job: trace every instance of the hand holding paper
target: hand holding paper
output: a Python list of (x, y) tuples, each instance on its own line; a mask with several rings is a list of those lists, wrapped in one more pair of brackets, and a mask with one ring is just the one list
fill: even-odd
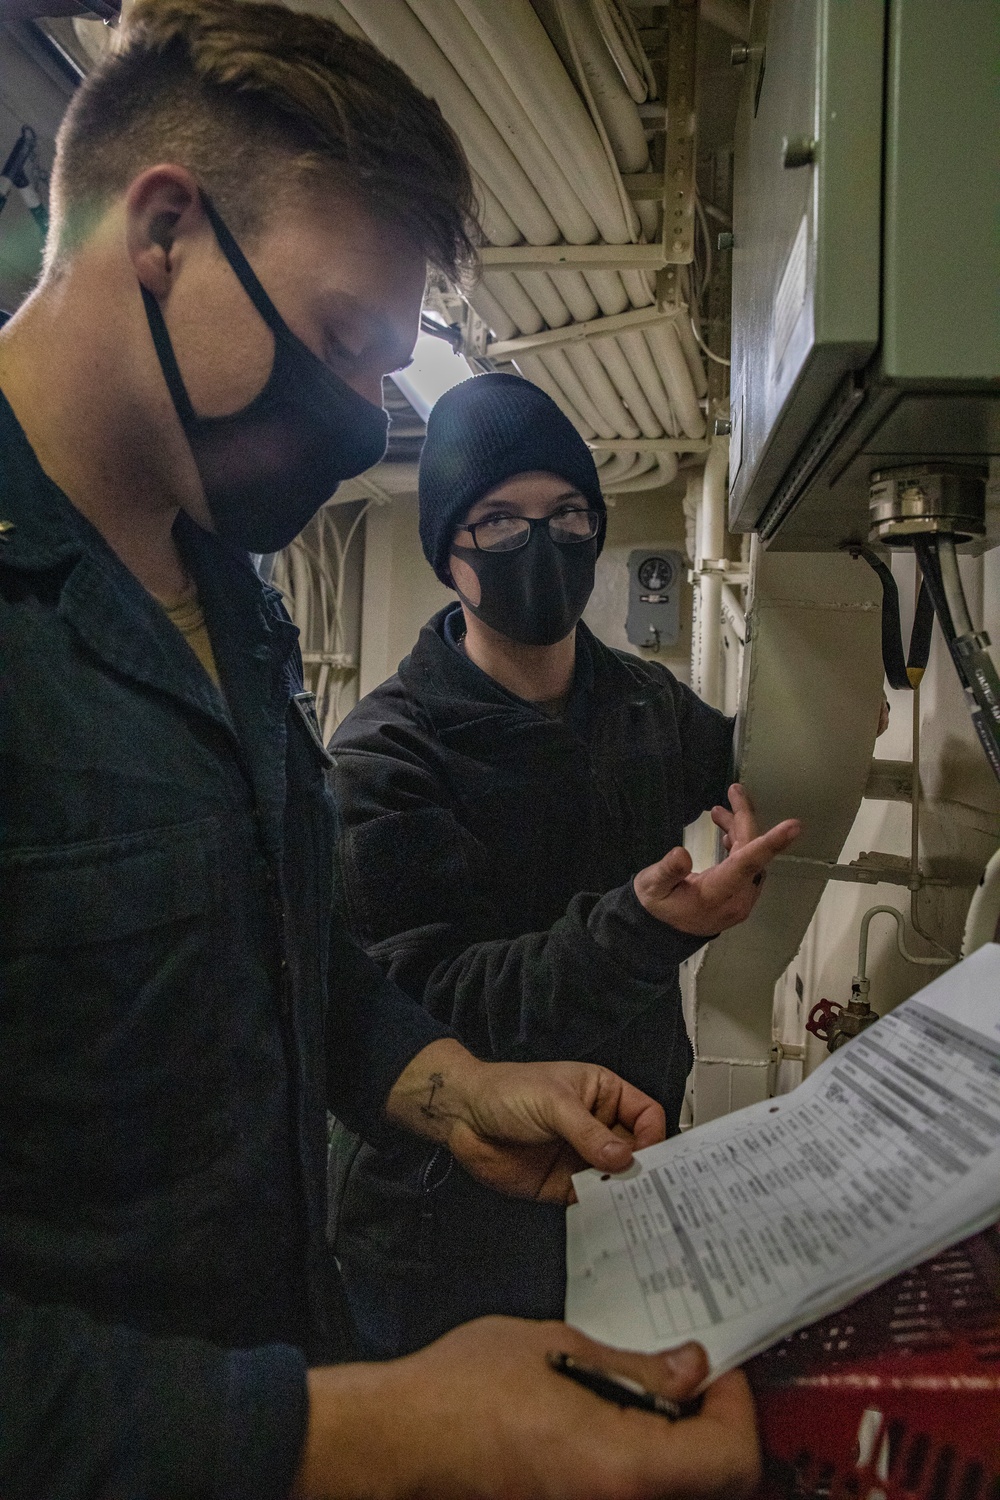
[(987, 945), (833, 1055), (793, 1093), (749, 1107), (637, 1154), (632, 1169), (613, 1178), (589, 1170), (574, 1177), (579, 1203), (568, 1210), (567, 1321), (592, 1337), (649, 1353), (694, 1337), (707, 1349), (713, 1376), (737, 1365), (761, 1349), (1000, 1217), (1000, 945)]

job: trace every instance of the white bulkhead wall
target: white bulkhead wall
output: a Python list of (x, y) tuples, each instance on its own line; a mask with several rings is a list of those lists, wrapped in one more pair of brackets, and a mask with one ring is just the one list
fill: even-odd
[[(949, 884), (924, 888), (917, 897), (920, 926), (957, 956), (969, 903), (987, 861), (1000, 844), (1000, 793), (972, 727), (957, 677), (937, 625), (920, 695), (921, 818), (920, 857), (924, 872)], [(804, 1023), (811, 1007), (823, 997), (846, 1003), (856, 966), (859, 923), (865, 911), (876, 904), (892, 905), (909, 915), (909, 893), (904, 886), (883, 884), (876, 886), (829, 883), (797, 955), (775, 990), (775, 1035), (789, 1044), (807, 1044), (806, 1070), (826, 1056), (824, 1043), (804, 1033)], [(871, 1004), (882, 1015), (927, 983), (932, 973), (907, 963), (899, 956), (891, 921), (876, 918), (869, 939), (867, 971), (872, 983)], [(855, 859), (864, 850), (906, 856), (910, 853), (910, 808), (906, 802), (864, 800), (841, 854), (841, 863)], [(1000, 547), (979, 558), (962, 558), (961, 571), (974, 622), (987, 630), (995, 646), (1000, 642)], [(875, 744), (878, 759), (908, 760), (912, 743), (912, 694), (889, 690), (890, 728)], [(905, 639), (912, 619), (914, 564), (909, 555), (895, 557), (893, 566), (900, 592)], [(938, 950), (908, 930), (907, 943), (917, 953), (931, 955)], [(785, 1087), (799, 1081), (796, 1066), (786, 1063)]]
[(364, 575), (362, 603), (359, 693), (362, 697), (394, 673), (400, 661), (410, 652), (424, 623), (443, 606), (458, 597), (439, 582), (423, 555), (418, 532), (418, 510), (416, 494), (398, 494), (387, 504), (375, 506), (366, 515)]

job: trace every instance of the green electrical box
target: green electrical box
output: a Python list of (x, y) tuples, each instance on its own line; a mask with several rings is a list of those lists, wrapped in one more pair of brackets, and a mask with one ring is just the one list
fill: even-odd
[(755, 6), (736, 141), (734, 211), (732, 421), (729, 525), (737, 531), (758, 530), (767, 544), (790, 550), (828, 550), (868, 538), (868, 476), (873, 469), (914, 461), (985, 459), (1000, 452), (1000, 5), (994, 0), (775, 0)]

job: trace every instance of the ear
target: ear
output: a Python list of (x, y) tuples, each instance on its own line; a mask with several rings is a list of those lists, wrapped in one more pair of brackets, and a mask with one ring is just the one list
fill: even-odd
[(138, 278), (156, 297), (164, 298), (172, 286), (183, 242), (193, 234), (202, 231), (207, 223), (196, 179), (184, 168), (170, 163), (151, 167), (134, 179), (125, 198), (127, 248)]

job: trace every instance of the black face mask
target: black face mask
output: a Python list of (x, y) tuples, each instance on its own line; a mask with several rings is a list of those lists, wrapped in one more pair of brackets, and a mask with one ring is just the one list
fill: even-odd
[(194, 457), (217, 534), (250, 552), (271, 553), (287, 546), (335, 491), (339, 481), (355, 476), (378, 462), (385, 452), (388, 420), (384, 410), (365, 399), (334, 374), (287, 326), (212, 204), (203, 196), (203, 205), (222, 252), (253, 304), (275, 338), (272, 370), (261, 392), (243, 409), (223, 417), (198, 417), (190, 402), (157, 299), (143, 286), (141, 290), (152, 337), (171, 397)]
[(594, 589), (597, 539), (567, 544), (554, 543), (545, 527), (535, 528), (526, 546), (511, 552), (489, 552), (453, 545), (452, 552), (470, 565), (480, 582), (481, 602), (475, 606), (458, 590), (460, 596), (473, 615), (505, 637), (526, 645), (550, 645), (566, 637), (578, 622)]

